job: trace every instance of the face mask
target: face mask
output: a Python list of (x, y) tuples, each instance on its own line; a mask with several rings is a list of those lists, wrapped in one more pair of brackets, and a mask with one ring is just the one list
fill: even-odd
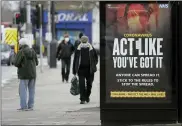
[(65, 41), (68, 42), (69, 40), (69, 38), (65, 38)]

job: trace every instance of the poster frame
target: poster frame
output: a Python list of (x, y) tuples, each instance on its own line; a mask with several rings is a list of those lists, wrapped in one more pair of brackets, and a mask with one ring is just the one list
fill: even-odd
[(178, 30), (178, 36), (179, 40), (178, 41), (178, 53), (176, 54), (180, 54), (178, 56), (178, 64), (179, 62), (178, 66), (179, 70), (178, 68), (178, 75), (177, 73), (178, 77), (177, 75), (178, 81), (178, 122), (181, 123), (182, 123), (182, 64), (181, 66), (182, 62), (182, 51), (180, 47), (182, 47), (182, 29), (181, 31), (182, 27), (182, 3), (180, 0), (178, 3), (179, 6), (178, 11), (179, 20), (178, 25), (179, 25)]
[[(106, 47), (105, 38), (105, 25), (106, 13), (105, 15), (106, 10), (105, 5), (109, 3), (109, 4), (133, 3), (143, 3), (147, 2), (148, 3), (147, 1), (116, 1), (101, 1), (100, 4), (100, 36), (100, 62), (100, 103), (101, 109), (144, 109), (142, 110), (149, 109), (161, 109), (165, 110), (166, 109), (170, 109), (176, 111), (178, 104), (178, 88), (177, 79), (178, 67), (178, 63), (176, 53), (178, 45), (177, 46), (178, 36), (178, 14), (177, 16), (178, 10), (178, 3), (176, 2), (170, 2), (172, 5), (171, 11), (171, 15), (172, 35), (172, 57), (171, 61), (172, 77), (171, 88), (172, 86), (172, 98), (171, 103), (157, 103), (153, 104), (133, 103), (106, 103), (106, 79), (105, 72), (106, 74), (105, 63), (105, 58), (104, 60), (105, 54), (105, 45)], [(158, 1), (158, 3), (165, 3), (170, 1)]]

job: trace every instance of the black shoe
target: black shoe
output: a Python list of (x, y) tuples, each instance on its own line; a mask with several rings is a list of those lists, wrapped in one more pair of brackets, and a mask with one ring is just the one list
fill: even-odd
[(30, 111), (33, 111), (33, 108), (31, 107), (27, 109)]
[(85, 104), (85, 101), (81, 101), (80, 104)]
[(16, 110), (20, 111), (28, 111), (28, 109), (26, 108), (20, 108)]
[(67, 78), (65, 79), (68, 84), (68, 80), (70, 79)]
[(65, 79), (66, 78), (62, 77), (62, 81), (64, 84)]
[(90, 102), (90, 98), (89, 97), (86, 101), (88, 104)]
[(66, 83), (68, 83), (68, 79), (65, 79)]

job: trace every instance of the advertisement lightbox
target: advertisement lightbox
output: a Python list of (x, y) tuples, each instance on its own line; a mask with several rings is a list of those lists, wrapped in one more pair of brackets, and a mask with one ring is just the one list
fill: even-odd
[(106, 45), (105, 50), (105, 60), (106, 96), (106, 103), (162, 103), (170, 103), (172, 98), (171, 75), (172, 46), (171, 11), (171, 5), (167, 3), (163, 4), (155, 3), (118, 3), (114, 4), (105, 4), (105, 33), (106, 37), (105, 42)]

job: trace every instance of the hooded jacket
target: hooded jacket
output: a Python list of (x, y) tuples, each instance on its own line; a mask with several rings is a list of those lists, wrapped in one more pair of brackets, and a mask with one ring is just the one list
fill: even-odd
[(18, 66), (18, 78), (21, 79), (35, 79), (36, 77), (36, 66), (38, 65), (38, 61), (37, 56), (34, 50), (28, 47), (28, 45), (23, 45), (17, 54), (14, 61), (14, 64), (17, 68)]

